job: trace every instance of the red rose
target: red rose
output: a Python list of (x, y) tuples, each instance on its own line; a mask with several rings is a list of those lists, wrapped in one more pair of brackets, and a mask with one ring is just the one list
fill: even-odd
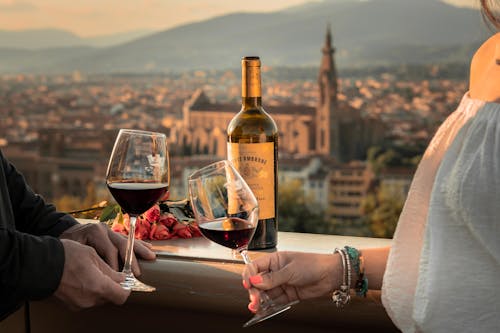
[(115, 219), (111, 227), (111, 229), (115, 232), (116, 232), (120, 233), (124, 235), (128, 235), (128, 231), (125, 226), (124, 223), (120, 223), (118, 219)]
[(171, 235), (170, 234), (169, 230), (162, 224), (158, 223), (154, 223), (152, 226), (151, 231), (149, 237), (153, 240), (160, 240), (169, 239)]
[(168, 228), (171, 228), (178, 222), (174, 215), (171, 213), (166, 213), (160, 215), (158, 222)]
[(197, 223), (195, 222), (193, 222), (189, 224), (188, 227), (193, 237), (197, 237), (202, 236), (201, 232)]
[(149, 239), (153, 240), (154, 234), (156, 231), (158, 225), (157, 223), (153, 223), (151, 226), (149, 234)]
[(148, 221), (152, 223), (155, 222), (157, 222), (160, 216), (160, 210), (159, 205), (156, 204), (143, 214), (144, 218)]
[[(178, 221), (174, 214), (170, 213), (161, 213), (158, 203), (136, 219), (135, 238), (143, 240), (147, 239), (152, 240), (160, 240), (182, 238), (189, 238), (201, 236), (198, 224), (195, 222), (185, 225)], [(123, 218), (116, 218), (111, 227), (113, 231), (128, 235), (130, 228), (130, 217), (126, 214), (122, 214)]]
[(151, 226), (149, 222), (145, 219), (141, 217), (138, 217), (136, 221), (135, 238), (143, 240), (144, 239), (148, 239), (150, 232)]
[(176, 236), (180, 237), (181, 238), (192, 238), (192, 234), (191, 233), (188, 226), (178, 223), (173, 226), (173, 230)]
[(130, 228), (130, 218), (128, 214), (123, 214), (123, 224), (125, 229), (128, 235)]

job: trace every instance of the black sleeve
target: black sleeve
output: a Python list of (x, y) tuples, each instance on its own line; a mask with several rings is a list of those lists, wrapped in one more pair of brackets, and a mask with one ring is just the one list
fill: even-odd
[(65, 262), (64, 248), (58, 237), (63, 231), (77, 223), (72, 217), (56, 211), (54, 206), (46, 204), (40, 196), (34, 193), (26, 183), (23, 176), (6, 160), (0, 150), (0, 285), (0, 320), (14, 310), (21, 301), (42, 299), (54, 293), (60, 282)]
[(74, 218), (61, 212), (57, 212), (54, 206), (46, 203), (40, 195), (34, 193), (25, 181), (23, 176), (16, 170), (14, 166), (1, 156), (1, 158), (7, 182), (10, 199), (15, 218), (16, 229), (20, 231), (34, 235), (48, 235), (57, 237), (65, 230), (78, 223)]
[(57, 288), (61, 279), (64, 266), (64, 249), (62, 244), (57, 238), (49, 236), (35, 236), (8, 229), (0, 228), (0, 280), (0, 307), (13, 307), (17, 303), (24, 300), (36, 300), (45, 298), (53, 294)]

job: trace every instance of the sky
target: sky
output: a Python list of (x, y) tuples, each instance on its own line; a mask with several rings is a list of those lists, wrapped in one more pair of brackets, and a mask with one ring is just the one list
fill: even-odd
[[(202, 20), (229, 13), (245, 11), (260, 12), (273, 11), (313, 1), (317, 2), (323, 0), (254, 0), (250, 1), (246, 0), (0, 0), (0, 30), (17, 30), (51, 28), (65, 29), (83, 37), (88, 37), (140, 30), (151, 30), (160, 31), (183, 24)], [(480, 0), (447, 0), (447, 2), (462, 6), (470, 6)]]

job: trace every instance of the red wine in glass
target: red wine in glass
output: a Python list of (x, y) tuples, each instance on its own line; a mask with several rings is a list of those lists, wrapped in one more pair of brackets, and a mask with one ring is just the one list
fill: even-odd
[(138, 215), (143, 214), (160, 200), (167, 197), (170, 177), (169, 157), (166, 138), (163, 133), (129, 129), (120, 129), (118, 134), (110, 157), (106, 174), (106, 183), (110, 192), (125, 213), (130, 216), (127, 244), (123, 268), (122, 272), (125, 274), (125, 280), (121, 283), (122, 287), (128, 290), (147, 292), (155, 291), (154, 287), (143, 283), (136, 278), (132, 271), (132, 261), (134, 252), (135, 228)]
[[(251, 260), (247, 252), (248, 243), (255, 233), (255, 229), (258, 224), (258, 216), (259, 208), (257, 199), (248, 185), (229, 160), (223, 160), (211, 164), (200, 169), (191, 174), (188, 179), (188, 185), (190, 201), (201, 232), (206, 238), (218, 244), (239, 252), (245, 264), (250, 264)], [(277, 304), (264, 292), (259, 291), (260, 295), (260, 307), (254, 317), (245, 323), (245, 328), (289, 309), (294, 302), (286, 304)]]
[(206, 222), (199, 225), (201, 233), (207, 238), (221, 245), (235, 250), (247, 246), (255, 231), (255, 225), (245, 220), (235, 217), (223, 217), (210, 222)]
[(107, 184), (109, 190), (114, 198), (123, 210), (126, 213), (137, 216), (145, 212), (155, 204), (159, 199), (163, 198), (168, 191), (168, 185), (164, 183), (142, 182), (115, 182)]

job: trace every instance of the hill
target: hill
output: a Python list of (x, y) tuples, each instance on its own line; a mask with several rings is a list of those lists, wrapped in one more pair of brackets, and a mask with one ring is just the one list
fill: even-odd
[(55, 50), (38, 50), (0, 49), (0, 72), (67, 72), (75, 70), (98, 73), (122, 72), (153, 72), (204, 69), (237, 68), (241, 57), (245, 55), (260, 55), (265, 65), (294, 66), (317, 65), (321, 56), (320, 50), (323, 44), (327, 24), (331, 25), (336, 51), (336, 59), (339, 67), (357, 67), (406, 63), (468, 62), (474, 50), (490, 34), (477, 10), (455, 7), (436, 0), (374, 0), (368, 1), (331, 0), (302, 5), (271, 13), (235, 13), (162, 31), (116, 46), (105, 48), (62, 48)]

